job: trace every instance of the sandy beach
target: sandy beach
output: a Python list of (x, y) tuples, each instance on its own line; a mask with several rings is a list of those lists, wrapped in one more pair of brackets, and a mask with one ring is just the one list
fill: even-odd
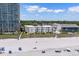
[[(0, 43), (0, 48), (4, 47), (5, 49), (4, 53), (0, 54), (2, 56), (7, 56), (5, 55), (9, 56), (7, 55), (17, 56), (15, 55), (25, 56), (30, 55), (28, 56), (33, 56), (33, 55), (37, 56), (41, 55), (39, 56), (46, 55), (50, 55), (48, 56), (53, 55), (79, 55), (79, 53), (75, 51), (75, 49), (79, 49), (79, 37), (73, 37), (59, 38), (55, 38), (51, 37), (49, 38), (26, 38), (18, 40), (16, 39), (6, 39), (2, 40), (1, 38)], [(62, 51), (67, 48), (69, 48), (73, 51), (69, 53)], [(56, 48), (58, 51), (59, 49), (63, 52), (59, 54), (60, 53), (55, 53)], [(18, 48), (21, 47), (22, 49), (22, 51), (19, 51)], [(42, 50), (45, 50), (46, 52), (47, 53), (42, 53)], [(9, 51), (12, 51), (11, 55), (10, 53), (9, 55)]]

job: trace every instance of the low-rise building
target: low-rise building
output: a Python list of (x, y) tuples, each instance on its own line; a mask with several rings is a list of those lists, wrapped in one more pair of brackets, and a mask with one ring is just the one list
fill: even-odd
[(42, 32), (42, 26), (41, 25), (37, 25), (36, 27), (35, 25), (35, 32), (39, 33)]
[(54, 28), (50, 25), (43, 25), (42, 28), (42, 32), (46, 33), (47, 32), (52, 32), (54, 30), (51, 28)]
[(61, 24), (61, 30), (67, 32), (75, 32), (79, 31), (79, 26), (75, 24)]
[(36, 30), (35, 26), (31, 25), (25, 25), (25, 32), (31, 33), (35, 33), (35, 28)]
[(41, 25), (43, 26), (39, 25), (35, 26), (31, 25), (25, 25), (25, 32), (32, 33), (44, 33), (49, 32), (53, 32), (53, 30), (56, 30), (52, 28), (56, 28), (50, 25)]
[(25, 25), (25, 32), (32, 33), (41, 33), (54, 32), (62, 32), (60, 31), (69, 32), (75, 32), (79, 31), (79, 26), (75, 24), (55, 24), (51, 25), (39, 25), (35, 26), (31, 25)]

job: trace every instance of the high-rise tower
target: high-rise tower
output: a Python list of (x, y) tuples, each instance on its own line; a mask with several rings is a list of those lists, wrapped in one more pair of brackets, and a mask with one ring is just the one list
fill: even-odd
[(19, 17), (20, 13), (20, 7), (18, 3), (0, 3), (0, 33), (4, 33), (17, 32), (15, 31), (19, 30), (20, 24), (20, 15)]

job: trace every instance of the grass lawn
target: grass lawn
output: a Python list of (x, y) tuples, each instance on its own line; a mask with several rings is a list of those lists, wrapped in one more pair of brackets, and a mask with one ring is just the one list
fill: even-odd
[(23, 33), (22, 36), (22, 38), (26, 38), (33, 37), (53, 37), (55, 35), (52, 33)]
[(18, 35), (16, 34), (2, 34), (1, 36), (0, 34), (0, 39), (11, 38), (18, 38)]

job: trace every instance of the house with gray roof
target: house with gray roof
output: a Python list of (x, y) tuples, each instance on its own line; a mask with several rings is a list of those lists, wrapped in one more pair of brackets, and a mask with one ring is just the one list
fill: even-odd
[(67, 32), (75, 32), (79, 31), (79, 26), (75, 24), (61, 24), (61, 30)]

